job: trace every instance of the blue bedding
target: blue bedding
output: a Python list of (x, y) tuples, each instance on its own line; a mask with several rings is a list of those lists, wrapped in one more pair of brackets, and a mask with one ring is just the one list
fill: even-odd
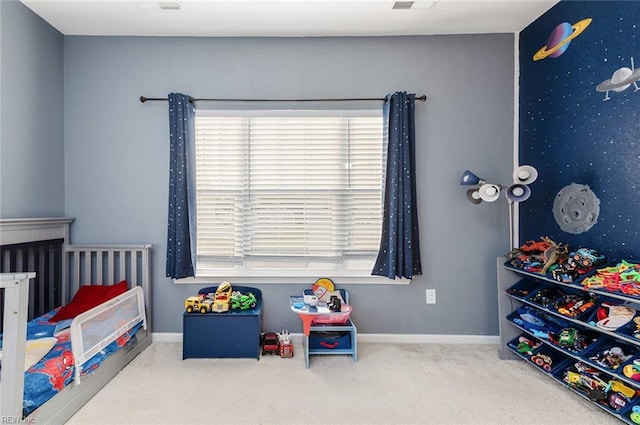
[[(70, 333), (64, 329), (71, 321), (53, 323), (48, 321), (54, 316), (58, 309), (54, 309), (48, 313), (32, 320), (27, 323), (27, 340), (55, 336), (58, 340), (55, 346), (37, 363), (25, 372), (23, 411), (25, 417), (60, 391), (74, 379), (74, 361), (71, 344)], [(83, 365), (81, 376), (89, 374), (99, 367), (103, 360), (110, 354), (129, 343), (135, 342), (135, 333), (142, 326), (142, 321), (113, 342)]]

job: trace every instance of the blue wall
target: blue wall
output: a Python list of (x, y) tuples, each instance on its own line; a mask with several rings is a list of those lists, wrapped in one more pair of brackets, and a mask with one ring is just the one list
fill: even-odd
[[(619, 92), (611, 91), (606, 102), (604, 92), (596, 92), (596, 87), (607, 80), (621, 67), (631, 68), (632, 57), (636, 67), (640, 67), (640, 2), (614, 1), (562, 1), (520, 33), (520, 162), (533, 164), (539, 171), (540, 179), (532, 185), (533, 196), (521, 205), (521, 240), (538, 240), (540, 236), (548, 235), (558, 242), (565, 242), (576, 248), (582, 246), (598, 249), (610, 257), (637, 258), (640, 254), (638, 239), (640, 228), (640, 212), (637, 208), (640, 200), (640, 93), (633, 84)], [(600, 200), (600, 214), (596, 224), (584, 233), (574, 234), (563, 231), (554, 219), (552, 208), (557, 192), (570, 183), (587, 184)], [(548, 38), (556, 26), (564, 22), (574, 25), (587, 17), (592, 22), (574, 37), (563, 55), (533, 61), (534, 54), (546, 45)]]
[(0, 1), (0, 16), (0, 86), (2, 90), (0, 114), (0, 218), (63, 216), (65, 211), (64, 172), (64, 120), (63, 97), (63, 36), (57, 31), (17, 1)]

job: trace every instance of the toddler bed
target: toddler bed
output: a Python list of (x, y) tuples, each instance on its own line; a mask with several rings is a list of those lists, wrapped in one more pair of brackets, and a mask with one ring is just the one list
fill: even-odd
[(70, 219), (5, 219), (0, 221), (0, 279), (3, 301), (2, 365), (0, 369), (0, 417), (18, 423), (23, 420), (35, 424), (62, 424), (151, 342), (150, 315), (148, 303), (150, 292), (150, 245), (67, 245)]

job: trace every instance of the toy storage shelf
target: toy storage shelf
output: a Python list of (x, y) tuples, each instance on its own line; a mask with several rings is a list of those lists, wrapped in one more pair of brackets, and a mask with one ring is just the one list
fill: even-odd
[[(540, 338), (536, 338), (535, 333), (519, 325), (513, 317), (519, 307), (528, 306), (543, 314), (569, 323), (579, 329), (597, 335), (595, 346), (606, 342), (638, 348), (638, 353), (632, 357), (640, 360), (640, 339), (603, 329), (589, 322), (589, 315), (572, 318), (532, 302), (525, 296), (507, 293), (508, 289), (521, 284), (525, 286), (529, 283), (533, 287), (545, 284), (571, 289), (575, 292), (579, 288), (576, 284), (559, 282), (545, 277), (506, 266), (504, 258), (497, 258), (498, 297), (500, 344), (499, 355), (500, 359), (524, 359), (535, 368), (571, 391), (625, 423), (634, 424), (630, 417), (633, 406), (640, 406), (640, 397), (636, 396), (628, 405), (617, 411), (590, 400), (585, 394), (568, 386), (563, 380), (562, 375), (566, 368), (579, 361), (640, 392), (640, 382), (628, 378), (621, 373), (621, 366), (617, 372), (603, 367), (588, 358), (596, 347), (590, 346), (579, 352), (571, 351)], [(533, 354), (541, 353), (554, 358), (554, 367), (550, 370), (546, 370), (532, 361), (532, 356), (524, 356), (516, 350), (514, 341), (518, 341), (520, 335), (540, 341), (541, 345)], [(634, 304), (634, 308), (640, 311), (640, 299), (611, 293), (603, 290), (589, 290), (595, 295)]]

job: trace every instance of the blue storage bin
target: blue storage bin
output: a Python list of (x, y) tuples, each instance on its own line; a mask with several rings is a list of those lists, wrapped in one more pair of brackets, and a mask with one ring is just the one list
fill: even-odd
[(351, 338), (349, 332), (319, 332), (313, 331), (309, 336), (309, 349), (326, 349), (330, 350), (337, 349), (351, 349)]
[(543, 308), (551, 311), (555, 311), (555, 302), (569, 292), (564, 288), (559, 287), (555, 285), (546, 284), (542, 284), (531, 293), (530, 295), (526, 297), (527, 301), (535, 304)]
[(640, 323), (635, 322), (637, 321), (640, 322), (640, 315), (636, 315), (630, 322), (623, 326), (622, 326), (615, 331), (616, 334), (624, 335), (624, 336), (636, 338), (636, 339), (640, 340)]
[(516, 283), (506, 290), (506, 293), (516, 298), (524, 299), (536, 292), (540, 286), (539, 282), (530, 281), (532, 280), (522, 279)]
[(575, 302), (571, 301), (563, 305), (560, 301), (556, 306), (555, 311), (566, 317), (586, 322), (597, 306), (598, 299), (595, 295), (590, 295), (588, 292), (582, 291), (577, 292), (572, 290), (568, 292), (567, 297), (575, 298)]
[(566, 367), (566, 362), (568, 358), (566, 355), (550, 347), (543, 345), (539, 350), (529, 357), (529, 361), (547, 373), (551, 374), (562, 368)]
[[(633, 317), (638, 316), (637, 305), (620, 300), (606, 297), (599, 297), (600, 301), (592, 313), (587, 321), (588, 323), (606, 331), (619, 333), (626, 336), (631, 336), (637, 325), (633, 321)], [(616, 310), (619, 306), (620, 310)]]
[[(584, 352), (581, 357), (584, 361), (615, 373), (622, 370), (622, 365), (632, 358), (640, 353), (637, 346), (633, 345), (609, 338), (602, 338), (599, 342)], [(614, 353), (619, 348), (622, 352), (621, 356)]]
[(610, 411), (610, 412), (619, 414), (624, 417), (638, 401), (638, 397), (635, 395), (634, 388), (630, 385), (620, 380), (615, 379), (609, 380), (610, 389), (606, 394), (606, 398), (598, 403), (606, 408), (605, 409)]
[(634, 399), (623, 409), (618, 412), (618, 413), (623, 420), (628, 423), (638, 423), (640, 420), (640, 403), (638, 397), (634, 397)]
[(572, 324), (570, 324), (559, 333), (549, 335), (549, 341), (551, 344), (564, 352), (574, 355), (578, 355), (584, 352), (590, 348), (602, 338), (601, 334), (592, 331), (577, 327)]
[(636, 383), (636, 385), (640, 386), (640, 350), (628, 360), (621, 365), (616, 371), (617, 374), (630, 382)]
[[(588, 364), (572, 359), (564, 364), (562, 368), (554, 372), (553, 377), (567, 386), (572, 390), (582, 395), (611, 413), (618, 413), (626, 409), (630, 403), (636, 401), (634, 396), (631, 400), (626, 398), (620, 399), (621, 398), (610, 399), (611, 390), (605, 394), (606, 384), (613, 381), (613, 377), (605, 372), (592, 368)], [(573, 379), (569, 378), (569, 371), (573, 372)], [(577, 377), (583, 375), (584, 371), (587, 371), (585, 377)], [(615, 399), (618, 403), (613, 402)]]
[(513, 351), (520, 356), (527, 359), (532, 355), (536, 353), (542, 346), (542, 342), (538, 339), (523, 333), (517, 337), (512, 340), (508, 342), (507, 346)]
[[(636, 267), (638, 263), (634, 261), (620, 259), (618, 258), (614, 258), (606, 263), (606, 264), (598, 267), (592, 272), (582, 278), (579, 284), (584, 287), (591, 281), (593, 276), (597, 274), (599, 269), (604, 269), (610, 267), (616, 267), (623, 261)], [(619, 294), (624, 294), (625, 297), (640, 299), (639, 295), (632, 294), (621, 291), (614, 286), (613, 288), (602, 287), (594, 286), (593, 289), (597, 289), (601, 291), (614, 293)], [(590, 288), (584, 288), (588, 290)]]

